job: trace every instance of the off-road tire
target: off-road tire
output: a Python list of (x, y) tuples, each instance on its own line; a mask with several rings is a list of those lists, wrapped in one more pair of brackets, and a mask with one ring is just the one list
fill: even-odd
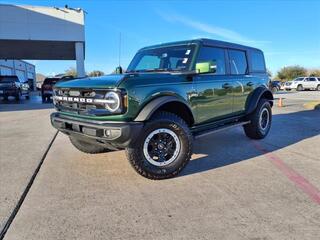
[(320, 91), (320, 85), (318, 85), (316, 89), (318, 91)]
[(89, 154), (95, 154), (108, 152), (113, 150), (111, 150), (101, 145), (92, 143), (92, 141), (85, 139), (76, 138), (71, 136), (69, 136), (70, 141), (74, 147), (78, 149), (80, 151)]
[[(157, 180), (171, 178), (179, 174), (184, 167), (186, 166), (190, 159), (192, 154), (193, 138), (188, 126), (184, 120), (175, 114), (163, 111), (159, 111), (147, 122), (141, 133), (135, 146), (132, 146), (126, 149), (126, 155), (128, 160), (136, 172), (144, 177), (151, 179)], [(180, 149), (178, 154), (170, 164), (163, 166), (156, 166), (150, 163), (146, 158), (143, 149), (145, 141), (149, 134), (158, 129), (167, 129), (175, 133), (179, 140), (180, 144)]]
[(297, 87), (297, 91), (303, 91), (304, 90), (302, 85), (298, 85)]
[[(250, 122), (250, 123), (243, 126), (246, 136), (252, 139), (262, 139), (266, 137), (270, 129), (272, 120), (272, 112), (270, 102), (266, 99), (261, 99), (258, 104), (254, 112), (247, 117), (249, 118), (247, 118)], [(268, 116), (269, 118), (267, 127), (264, 130), (261, 126), (260, 122), (260, 118), (261, 114), (265, 111), (268, 111)]]

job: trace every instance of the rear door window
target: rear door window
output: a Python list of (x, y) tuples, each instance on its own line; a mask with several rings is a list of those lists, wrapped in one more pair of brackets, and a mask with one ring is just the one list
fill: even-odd
[(248, 64), (247, 61), (246, 54), (244, 51), (236, 50), (228, 50), (229, 56), (229, 62), (232, 76), (233, 75), (242, 75), (247, 73)]

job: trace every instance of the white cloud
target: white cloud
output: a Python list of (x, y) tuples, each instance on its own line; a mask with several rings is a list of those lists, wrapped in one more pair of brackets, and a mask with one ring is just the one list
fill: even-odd
[(168, 22), (174, 22), (179, 23), (192, 28), (198, 31), (200, 31), (208, 35), (213, 35), (220, 38), (224, 40), (233, 41), (243, 43), (260, 44), (269, 43), (269, 41), (259, 41), (248, 38), (237, 32), (232, 30), (220, 27), (205, 23), (195, 20), (189, 18), (178, 14), (164, 12), (160, 11), (156, 11), (158, 15)]

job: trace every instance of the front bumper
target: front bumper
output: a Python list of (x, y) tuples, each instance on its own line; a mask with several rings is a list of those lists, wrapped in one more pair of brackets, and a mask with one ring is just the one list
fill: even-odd
[(51, 114), (51, 122), (52, 126), (65, 134), (80, 138), (83, 137), (89, 138), (96, 141), (97, 143), (110, 145), (114, 147), (119, 149), (129, 147), (131, 147), (135, 144), (140, 132), (143, 127), (143, 122), (131, 122), (99, 121), (80, 119), (63, 115), (57, 112)]
[(14, 96), (18, 94), (18, 90), (16, 89), (0, 89), (0, 96)]
[(284, 90), (292, 90), (297, 88), (294, 86), (289, 86), (291, 85), (283, 87), (286, 89)]

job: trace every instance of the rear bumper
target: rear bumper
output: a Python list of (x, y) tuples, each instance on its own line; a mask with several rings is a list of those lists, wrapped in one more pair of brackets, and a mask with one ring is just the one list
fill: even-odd
[(117, 122), (91, 121), (80, 119), (78, 119), (62, 115), (57, 112), (51, 114), (51, 122), (52, 126), (65, 134), (80, 138), (83, 137), (90, 138), (97, 141), (97, 143), (104, 143), (112, 146), (116, 148), (125, 148), (131, 146), (133, 146), (136, 141), (143, 126), (143, 122)]

